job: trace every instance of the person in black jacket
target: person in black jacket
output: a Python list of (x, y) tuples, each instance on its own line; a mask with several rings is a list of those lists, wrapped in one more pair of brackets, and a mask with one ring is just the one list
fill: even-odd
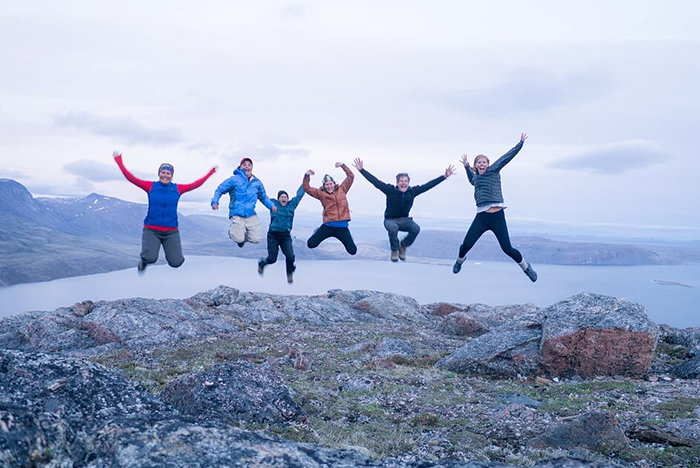
[[(422, 185), (410, 187), (410, 176), (406, 173), (400, 173), (396, 175), (396, 186), (381, 181), (364, 169), (363, 161), (358, 158), (354, 160), (354, 165), (358, 170), (369, 182), (386, 195), (386, 209), (384, 215), (384, 226), (388, 232), (391, 251), (391, 261), (396, 262), (400, 259), (406, 261), (406, 250), (415, 240), (420, 230), (420, 226), (409, 216), (415, 197), (431, 189), (452, 175), (455, 168), (451, 165), (446, 169), (444, 174)], [(409, 233), (400, 241), (398, 237), (398, 231)]]

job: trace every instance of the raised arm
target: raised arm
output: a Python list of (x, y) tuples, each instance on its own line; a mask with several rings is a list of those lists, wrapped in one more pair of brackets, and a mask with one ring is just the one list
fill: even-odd
[(152, 181), (147, 181), (140, 179), (136, 177), (124, 166), (121, 153), (114, 151), (113, 154), (114, 159), (126, 179), (135, 185), (147, 192), (147, 193), (151, 190), (153, 183)]
[(384, 193), (387, 194), (393, 189), (393, 186), (382, 181), (378, 179), (364, 168), (363, 161), (359, 158), (354, 160), (354, 165), (358, 170), (371, 184)]
[(475, 184), (474, 180), (475, 172), (471, 167), (469, 164), (468, 159), (468, 155), (464, 154), (461, 159), (461, 161), (464, 166), (465, 170), (467, 174), (468, 181), (473, 185)]
[(303, 186), (303, 182), (299, 187), (296, 193), (295, 197), (293, 197), (290, 201), (289, 199), (288, 205), (292, 205), (291, 206), (294, 210), (298, 205), (303, 197), (305, 193)]
[(316, 188), (310, 187), (310, 177), (316, 173), (313, 170), (309, 169), (305, 174), (302, 185), (304, 192), (315, 198), (320, 199), (321, 195), (320, 196), (321, 191)]
[(444, 175), (442, 175), (422, 185), (412, 187), (412, 190), (415, 196), (417, 196), (433, 188), (445, 180), (453, 174), (455, 169), (451, 164), (445, 171)]
[(345, 172), (346, 176), (345, 180), (340, 184), (340, 188), (346, 193), (348, 192), (353, 183), (354, 179), (354, 175), (352, 171), (345, 164), (340, 162), (336, 162), (334, 167), (341, 167), (344, 172)]
[(521, 135), (520, 142), (505, 154), (495, 161), (492, 166), (495, 170), (499, 171), (516, 156), (523, 146), (524, 142), (527, 138), (526, 134), (522, 133)]
[(206, 175), (199, 179), (189, 184), (179, 184), (177, 185), (179, 192), (181, 195), (189, 191), (196, 189), (202, 185), (216, 172), (217, 168), (216, 166), (213, 166)]

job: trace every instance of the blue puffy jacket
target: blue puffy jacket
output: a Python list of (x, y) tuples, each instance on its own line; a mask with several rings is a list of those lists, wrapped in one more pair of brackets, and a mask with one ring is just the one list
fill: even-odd
[(219, 199), (224, 193), (228, 193), (230, 197), (229, 210), (229, 217), (235, 216), (248, 217), (256, 215), (255, 206), (258, 199), (270, 210), (273, 205), (266, 193), (262, 182), (252, 174), (249, 181), (244, 170), (238, 168), (233, 171), (233, 176), (222, 182), (217, 188), (211, 201), (211, 205), (219, 204)]

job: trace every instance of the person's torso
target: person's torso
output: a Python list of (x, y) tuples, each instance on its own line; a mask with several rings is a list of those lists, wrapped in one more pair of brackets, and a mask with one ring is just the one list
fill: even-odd
[(163, 184), (159, 181), (155, 181), (148, 193), (148, 212), (144, 221), (144, 225), (174, 228), (178, 227), (177, 212), (177, 207), (179, 200), (180, 194), (176, 183)]
[(288, 232), (292, 230), (295, 208), (288, 203), (284, 207), (276, 200), (272, 201), (277, 208), (276, 213), (271, 213), (271, 217), (269, 230), (277, 232)]
[(229, 206), (230, 212), (230, 216), (237, 216), (248, 217), (256, 215), (255, 207), (258, 199), (258, 196), (262, 183), (253, 175), (249, 181), (245, 175), (240, 177), (238, 183), (235, 184), (230, 193), (231, 200)]
[(330, 221), (349, 220), (350, 218), (350, 211), (345, 192), (337, 186), (336, 188), (331, 194), (321, 189), (321, 201), (324, 209), (323, 212), (323, 220), (325, 224)]
[(390, 219), (408, 217), (415, 199), (415, 196), (410, 186), (405, 192), (402, 192), (396, 188), (387, 194), (386, 207), (384, 217)]
[(501, 187), (501, 183), (500, 172), (495, 170), (491, 171), (487, 171), (482, 174), (476, 174), (474, 177), (474, 196), (477, 206), (481, 206), (492, 203), (500, 203), (504, 202)]

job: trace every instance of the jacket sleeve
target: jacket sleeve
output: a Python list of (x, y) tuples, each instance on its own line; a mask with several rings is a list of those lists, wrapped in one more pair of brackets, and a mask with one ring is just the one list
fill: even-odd
[(343, 192), (347, 193), (352, 185), (354, 180), (354, 175), (352, 171), (344, 164), (343, 163), (341, 167), (346, 174), (345, 180), (340, 184), (340, 188), (344, 191)]
[(468, 181), (472, 184), (470, 185), (475, 185), (475, 173), (473, 169), (469, 166), (465, 166), (465, 172), (466, 170)]
[(417, 186), (412, 188), (415, 197), (433, 188), (446, 179), (445, 175), (442, 175), (422, 185)]
[(229, 192), (234, 188), (235, 184), (235, 175), (234, 177), (230, 177), (225, 180), (217, 187), (211, 200), (211, 205), (219, 204), (219, 200), (222, 195)]
[(505, 154), (498, 159), (491, 167), (493, 167), (493, 170), (499, 171), (509, 162), (516, 156), (523, 146), (523, 142), (521, 141), (515, 146)]
[(291, 199), (288, 203), (294, 210), (298, 205), (303, 197), (305, 193), (304, 189), (303, 188), (303, 183), (298, 189), (295, 197)]
[(370, 183), (385, 194), (389, 194), (392, 189), (393, 191), (393, 186), (377, 179), (376, 177), (363, 168), (363, 169), (359, 171)]
[(257, 197), (267, 208), (271, 210), (274, 205), (267, 195), (263, 184), (261, 181), (258, 188), (258, 192)]
[(308, 194), (312, 197), (320, 200), (321, 199), (320, 190), (316, 188), (310, 187), (310, 176), (306, 175), (305, 175), (303, 180), (302, 185), (304, 192)]
[(192, 183), (188, 184), (178, 184), (178, 190), (181, 195), (187, 192), (195, 189), (199, 187), (205, 183), (217, 170), (213, 167), (206, 175)]
[(151, 190), (153, 183), (152, 181), (147, 181), (140, 179), (136, 177), (124, 166), (121, 155), (114, 158), (116, 163), (127, 180), (147, 192), (147, 193)]

